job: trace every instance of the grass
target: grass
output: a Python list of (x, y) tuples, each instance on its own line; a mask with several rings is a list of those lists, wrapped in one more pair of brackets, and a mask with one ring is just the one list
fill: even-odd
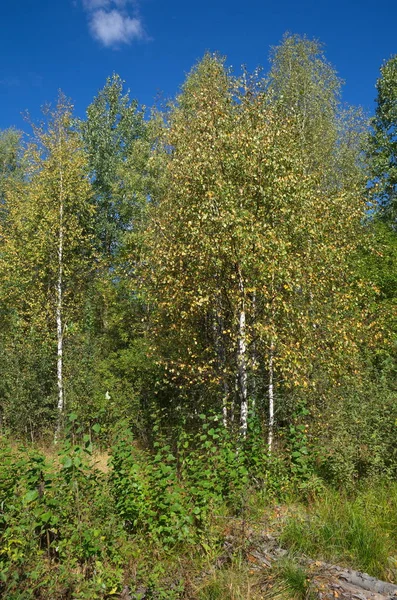
[(319, 497), (288, 518), (281, 535), (281, 543), (295, 552), (312, 558), (353, 567), (376, 577), (396, 582), (397, 576), (397, 483), (374, 485), (358, 492), (353, 496), (328, 489)]
[(235, 559), (228, 569), (214, 570), (210, 576), (206, 578), (196, 592), (193, 597), (199, 600), (258, 600), (264, 597), (258, 587), (258, 575), (251, 572), (248, 565), (244, 564), (241, 560)]
[(277, 562), (273, 567), (268, 578), (268, 589), (263, 597), (272, 600), (313, 600), (318, 597), (312, 588), (311, 579), (304, 567), (297, 562), (293, 557), (287, 557)]

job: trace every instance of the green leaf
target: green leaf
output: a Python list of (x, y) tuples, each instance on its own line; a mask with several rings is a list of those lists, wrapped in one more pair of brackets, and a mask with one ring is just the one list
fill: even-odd
[(38, 491), (36, 490), (29, 490), (25, 495), (23, 499), (24, 504), (28, 504), (34, 501), (38, 498)]
[(69, 469), (73, 466), (73, 462), (71, 457), (69, 456), (64, 456), (66, 457), (62, 457), (60, 461), (64, 469)]

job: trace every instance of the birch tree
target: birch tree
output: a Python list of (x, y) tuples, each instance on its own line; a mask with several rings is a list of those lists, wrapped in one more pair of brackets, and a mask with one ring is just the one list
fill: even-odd
[[(226, 205), (232, 202), (232, 189), (223, 188), (224, 174), (223, 153), (219, 151), (226, 144), (232, 121), (232, 97), (231, 82), (220, 60), (207, 56), (191, 74), (187, 81), (170, 118), (170, 127), (165, 136), (164, 145), (172, 149), (167, 170), (165, 190), (152, 214), (152, 225), (147, 236), (148, 254), (145, 281), (156, 308), (155, 323), (156, 341), (168, 356), (166, 367), (177, 385), (188, 382), (199, 387), (205, 385), (209, 396), (221, 389), (225, 406), (231, 409), (236, 379), (238, 396), (244, 400), (245, 360), (244, 289), (242, 273), (238, 273), (238, 256), (233, 260), (232, 240), (223, 233), (228, 229)], [(229, 286), (232, 281), (234, 298), (231, 304)]]
[(273, 47), (270, 55), (271, 69), (266, 79), (267, 101), (281, 118), (290, 119), (296, 127), (300, 142), (299, 149), (307, 172), (316, 171), (323, 174), (322, 185), (331, 190), (354, 185), (365, 187), (366, 172), (363, 157), (367, 144), (367, 132), (368, 122), (360, 108), (342, 104), (341, 100), (343, 83), (335, 69), (325, 58), (323, 45), (318, 41), (295, 35), (286, 34), (279, 46)]
[[(324, 241), (328, 239), (329, 248), (338, 247), (342, 258), (347, 258), (344, 272), (340, 271), (346, 286), (355, 284), (354, 268), (352, 264), (358, 244), (369, 246), (368, 232), (360, 226), (360, 214), (364, 217), (363, 191), (366, 185), (366, 171), (364, 157), (367, 141), (367, 122), (360, 108), (344, 106), (340, 100), (343, 81), (339, 78), (335, 69), (326, 59), (321, 42), (296, 35), (287, 34), (280, 45), (272, 49), (270, 74), (266, 79), (267, 101), (281, 120), (287, 118), (297, 132), (299, 143), (296, 149), (300, 153), (304, 175), (312, 176), (316, 188), (323, 198), (318, 205), (324, 216), (309, 211), (314, 222), (306, 224), (311, 231), (318, 227), (318, 236), (325, 223), (325, 215), (330, 212), (334, 198), (345, 196), (340, 209), (346, 212), (339, 233), (340, 237), (331, 242), (330, 232), (323, 231)], [(315, 267), (312, 263), (316, 260), (316, 240), (314, 236), (307, 248), (306, 261), (312, 272), (305, 282), (301, 282), (294, 300), (298, 305), (305, 296), (306, 310), (313, 316), (320, 306), (314, 294), (319, 293), (320, 303), (324, 297), (324, 290), (316, 291), (313, 282), (318, 281)], [(352, 220), (348, 219), (348, 196), (352, 199)], [(334, 309), (334, 315), (344, 314), (341, 306)], [(330, 223), (336, 223), (336, 215), (330, 215)], [(363, 296), (357, 287), (355, 292), (362, 300)], [(370, 286), (365, 288), (370, 295), (374, 293)], [(330, 263), (330, 274), (336, 267)], [(312, 326), (314, 330), (318, 327), (313, 320)], [(331, 203), (327, 207), (326, 196)]]
[(18, 311), (19, 326), (28, 331), (32, 328), (40, 330), (44, 344), (54, 345), (54, 361), (56, 365), (57, 397), (57, 430), (59, 431), (65, 410), (64, 343), (68, 330), (75, 328), (78, 322), (78, 309), (81, 305), (92, 255), (91, 221), (93, 214), (90, 198), (90, 185), (88, 179), (87, 159), (78, 136), (71, 128), (72, 108), (64, 96), (60, 95), (56, 108), (46, 114), (48, 121), (46, 125), (34, 126), (34, 140), (26, 151), (27, 175), (24, 180), (12, 182), (6, 192), (7, 222), (7, 235), (3, 241), (3, 250), (10, 284), (8, 301), (14, 303)]
[(271, 451), (274, 436), (276, 384), (282, 382), (284, 390), (305, 389), (316, 385), (313, 374), (318, 363), (333, 381), (342, 370), (353, 363), (358, 351), (357, 339), (361, 316), (355, 307), (359, 293), (349, 264), (358, 244), (365, 202), (354, 186), (331, 189), (323, 184), (327, 161), (308, 166), (307, 156), (302, 150), (302, 129), (300, 120), (280, 113), (269, 99), (265, 83), (255, 76), (236, 79), (226, 70), (221, 59), (207, 55), (189, 76), (171, 115), (166, 137), (170, 153), (167, 189), (153, 213), (149, 233), (146, 281), (156, 307), (154, 332), (171, 377), (179, 387), (203, 385), (209, 394), (224, 399), (226, 389), (231, 396), (226, 404), (231, 418), (234, 405), (239, 405), (241, 434), (246, 436), (248, 407), (256, 380), (261, 413), (266, 415), (269, 431), (268, 444)]

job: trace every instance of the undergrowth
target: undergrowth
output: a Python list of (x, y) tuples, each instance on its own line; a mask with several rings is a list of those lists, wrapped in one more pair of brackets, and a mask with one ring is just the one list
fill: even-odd
[[(121, 424), (116, 432), (107, 472), (93, 464), (93, 435), (84, 434), (71, 414), (67, 434), (53, 455), (30, 446), (18, 446), (3, 438), (0, 443), (0, 597), (10, 600), (90, 600), (119, 597), (126, 585), (132, 598), (217, 600), (235, 600), (262, 597), (260, 579), (243, 560), (245, 536), (256, 523), (281, 536), (281, 543), (296, 553), (344, 564), (390, 580), (396, 579), (397, 535), (397, 484), (377, 484), (350, 495), (328, 489), (311, 470), (310, 462), (289, 463), (275, 455), (270, 460), (262, 444), (245, 442), (223, 428), (216, 418), (200, 415), (201, 429), (190, 434), (188, 427), (181, 430), (174, 443), (167, 442), (159, 427), (154, 429), (156, 440), (152, 450), (138, 446), (127, 424)], [(299, 565), (286, 561), (275, 566), (272, 576), (278, 581), (272, 592), (275, 598), (309, 598), (311, 593), (305, 573)], [(222, 565), (217, 567), (233, 522), (239, 522), (239, 545)], [(295, 435), (294, 446), (304, 443)]]

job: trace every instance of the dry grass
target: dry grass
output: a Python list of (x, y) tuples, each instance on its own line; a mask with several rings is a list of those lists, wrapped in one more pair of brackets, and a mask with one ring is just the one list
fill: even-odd
[(92, 465), (97, 469), (106, 474), (109, 472), (109, 459), (110, 455), (107, 450), (103, 450), (99, 451), (94, 451), (92, 458)]
[[(59, 467), (59, 456), (60, 446), (53, 443), (39, 443), (32, 443), (30, 446), (32, 450), (36, 449), (38, 451), (45, 457), (46, 461)], [(90, 463), (92, 467), (97, 469), (105, 474), (109, 472), (109, 467), (108, 463), (110, 456), (109, 450), (97, 449), (93, 452)], [(17, 441), (4, 438), (7, 442), (7, 444), (13, 451), (17, 452), (21, 444)]]
[(200, 586), (196, 591), (195, 597), (199, 600), (259, 600), (263, 597), (262, 592), (258, 583), (258, 574), (250, 570), (248, 566), (241, 563), (232, 565), (230, 568), (214, 572), (204, 580)]

